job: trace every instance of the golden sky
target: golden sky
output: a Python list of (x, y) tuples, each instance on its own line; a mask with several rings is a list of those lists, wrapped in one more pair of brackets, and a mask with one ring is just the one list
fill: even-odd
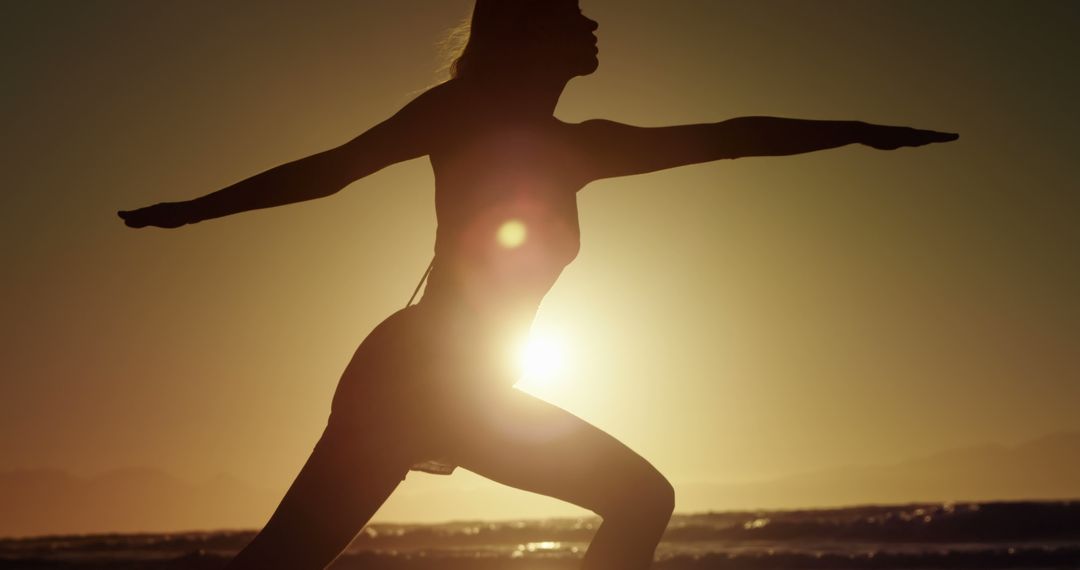
[[(677, 485), (753, 481), (835, 466), (893, 462), (952, 447), (989, 442), (1013, 443), (1063, 430), (1080, 430), (1080, 258), (1080, 204), (1075, 177), (1080, 135), (1077, 3), (1055, 2), (581, 0), (585, 13), (599, 22), (600, 67), (596, 75), (571, 82), (556, 112), (567, 122), (597, 117), (644, 125), (717, 121), (746, 114), (860, 120), (961, 132), (958, 143), (884, 153), (857, 146), (795, 157), (739, 159), (596, 183), (580, 193), (583, 248), (544, 303), (537, 323), (565, 346), (564, 366), (536, 393), (612, 433), (651, 461)], [(194, 481), (225, 471), (259, 487), (283, 492), (324, 427), (335, 383), (357, 344), (377, 322), (404, 304), (429, 260), (435, 229), (432, 176), (426, 159), (390, 167), (324, 200), (237, 215), (175, 230), (126, 229), (114, 211), (199, 196), (276, 165), (338, 145), (383, 119), (440, 77), (439, 39), (469, 11), (467, 0), (403, 0), (392, 2), (51, 2), (5, 2), (3, 74), (3, 339), (0, 363), (0, 469), (52, 466), (85, 475), (125, 466), (149, 466)], [(444, 479), (412, 474), (404, 488), (460, 490), (486, 484), (465, 473)], [(532, 500), (521, 515), (558, 513), (562, 506)], [(424, 512), (398, 509), (394, 518), (424, 518)], [(680, 503), (680, 511), (724, 506)]]

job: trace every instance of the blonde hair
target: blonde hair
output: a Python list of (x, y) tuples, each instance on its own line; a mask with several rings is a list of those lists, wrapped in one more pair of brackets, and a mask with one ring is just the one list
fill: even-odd
[(444, 71), (452, 78), (483, 76), (488, 77), (497, 76), (509, 70), (515, 63), (519, 63), (523, 50), (528, 47), (522, 29), (530, 8), (537, 3), (550, 0), (475, 0), (471, 17), (449, 32), (442, 44), (444, 52), (451, 54)]

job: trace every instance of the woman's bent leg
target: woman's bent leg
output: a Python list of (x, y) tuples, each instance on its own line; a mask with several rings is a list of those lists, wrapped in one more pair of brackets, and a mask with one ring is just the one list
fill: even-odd
[(328, 427), (316, 445), (311, 455), (267, 524), (248, 546), (227, 566), (227, 570), (318, 570), (330, 564), (350, 542), (406, 475), (409, 466), (397, 458), (402, 457), (389, 442), (362, 442), (350, 430)]
[(647, 461), (613, 437), (563, 409), (517, 390), (510, 390), (510, 394), (471, 414), (472, 418), (457, 429), (449, 450), (455, 462), (464, 468), (503, 484), (567, 501), (592, 510), (604, 519), (584, 558), (583, 570), (642, 570), (651, 565), (656, 547), (667, 525), (674, 507), (674, 491), (669, 482)]

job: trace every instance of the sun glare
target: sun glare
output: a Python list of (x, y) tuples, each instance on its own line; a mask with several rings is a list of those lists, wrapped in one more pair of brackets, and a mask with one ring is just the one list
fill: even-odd
[(565, 364), (565, 352), (563, 344), (559, 336), (546, 331), (533, 331), (529, 338), (519, 349), (518, 358), (522, 372), (522, 377), (516, 385), (520, 388), (530, 391), (547, 391), (554, 387)]

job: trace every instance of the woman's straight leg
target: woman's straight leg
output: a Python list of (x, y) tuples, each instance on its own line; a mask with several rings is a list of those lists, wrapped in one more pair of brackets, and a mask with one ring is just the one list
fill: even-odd
[(376, 434), (357, 434), (349, 429), (328, 427), (316, 445), (311, 455), (267, 524), (248, 546), (244, 548), (228, 566), (227, 570), (319, 570), (330, 564), (347, 546), (407, 474), (408, 464), (402, 459), (403, 455), (390, 441), (376, 439)]
[(417, 371), (410, 367), (417, 359), (414, 348), (417, 330), (408, 328), (408, 315), (414, 314), (415, 308), (397, 311), (377, 326), (358, 347), (343, 373), (334, 396), (328, 425), (309, 458), (265, 527), (229, 565), (227, 570), (319, 570), (332, 562), (351, 541), (405, 477), (416, 458), (415, 440), (420, 430), (408, 421), (415, 411), (397, 390), (415, 380)]
[(656, 547), (667, 525), (674, 506), (674, 493), (671, 485), (649, 462), (610, 435), (565, 410), (517, 390), (508, 390), (503, 394), (459, 416), (460, 425), (452, 427), (453, 438), (447, 445), (450, 457), (461, 467), (503, 484), (560, 499), (589, 509), (601, 516), (603, 521), (584, 558), (583, 568), (590, 570), (642, 570), (651, 565)]

